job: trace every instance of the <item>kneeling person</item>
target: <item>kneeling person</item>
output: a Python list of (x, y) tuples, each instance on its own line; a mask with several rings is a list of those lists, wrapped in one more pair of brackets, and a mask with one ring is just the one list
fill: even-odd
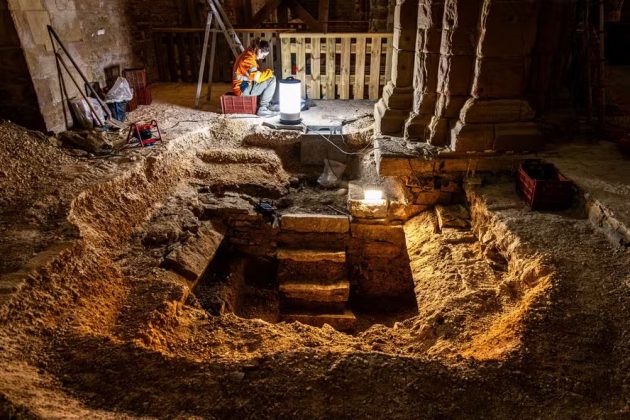
[(267, 69), (260, 71), (258, 61), (263, 60), (269, 53), (269, 44), (266, 40), (255, 39), (252, 46), (238, 56), (235, 62), (233, 70), (233, 93), (237, 96), (259, 96), (259, 108), (257, 112), (257, 116), (266, 117), (277, 115), (270, 104), (276, 89), (276, 79), (271, 69)]

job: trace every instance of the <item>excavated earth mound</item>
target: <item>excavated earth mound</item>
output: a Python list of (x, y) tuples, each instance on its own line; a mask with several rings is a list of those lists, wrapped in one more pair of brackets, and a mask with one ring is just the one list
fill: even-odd
[[(22, 179), (3, 202), (2, 230), (10, 232), (28, 223), (40, 230), (48, 229), (41, 219), (30, 220), (21, 209), (49, 199), (59, 200), (53, 226), (66, 225), (49, 243), (62, 242), (66, 245), (39, 265), (19, 258), (15, 235), (4, 235), (0, 247), (16, 262), (2, 265), (2, 281), (22, 269), (26, 278), (0, 307), (0, 413), (4, 417), (71, 417), (94, 418), (148, 417), (293, 417), (304, 418), (371, 417), (465, 417), (622, 418), (630, 413), (630, 292), (630, 255), (608, 243), (579, 212), (531, 213), (515, 193), (512, 179), (491, 179), (485, 186), (467, 189), (471, 225), (461, 229), (441, 229), (432, 209), (408, 221), (404, 228), (419, 313), (390, 327), (378, 324), (352, 336), (327, 327), (317, 328), (297, 323), (276, 323), (241, 318), (229, 312), (214, 316), (201, 305), (190, 280), (169, 270), (169, 264), (182, 264), (194, 273), (198, 262), (177, 260), (177, 249), (196, 246), (205, 236), (221, 240), (225, 228), (204, 214), (199, 192), (212, 192), (231, 200), (241, 180), (254, 198), (285, 194), (290, 188), (290, 176), (274, 148), (242, 146), (241, 141), (254, 133), (253, 127), (218, 117), (213, 121), (192, 123), (193, 127), (167, 130), (166, 143), (157, 149), (130, 152), (109, 160), (71, 157), (57, 147), (17, 127), (1, 124), (1, 186), (13, 185), (9, 180)], [(33, 168), (23, 162), (41, 163), (47, 175), (35, 183)], [(64, 178), (68, 167), (87, 175)], [(31, 199), (27, 195), (37, 183), (41, 188)], [(21, 143), (29, 150), (14, 156)]]

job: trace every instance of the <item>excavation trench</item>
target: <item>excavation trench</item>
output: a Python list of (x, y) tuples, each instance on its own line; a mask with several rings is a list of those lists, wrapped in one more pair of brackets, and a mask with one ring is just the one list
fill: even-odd
[[(352, 185), (374, 179), (370, 172), (373, 159), (348, 161), (350, 182), (331, 190), (316, 185), (322, 167), (299, 164), (299, 138), (293, 134), (275, 139), (275, 132), (260, 133), (245, 138), (253, 147), (197, 150), (188, 177), (145, 228), (142, 240), (145, 250), (158, 257), (161, 267), (174, 275), (184, 287), (177, 304), (198, 305), (214, 318), (232, 314), (244, 320), (260, 319), (271, 324), (296, 322), (317, 327), (328, 326), (364, 339), (382, 349), (399, 351), (397, 345), (412, 353), (462, 354), (491, 359), (508, 353), (520, 344), (520, 322), (525, 322), (529, 306), (548, 291), (550, 273), (537, 258), (519, 250), (518, 241), (495, 222), (485, 202), (470, 189), (465, 195), (461, 178), (455, 176), (427, 183), (439, 185), (441, 198), (448, 190), (449, 204), (422, 207), (405, 201), (405, 194), (391, 193), (405, 188), (405, 182), (394, 178), (386, 180), (390, 202), (383, 211), (358, 205)], [(267, 217), (254, 209), (262, 201), (268, 201), (277, 208), (275, 218)], [(421, 194), (436, 194), (423, 188)], [(398, 330), (393, 339), (390, 330)]]

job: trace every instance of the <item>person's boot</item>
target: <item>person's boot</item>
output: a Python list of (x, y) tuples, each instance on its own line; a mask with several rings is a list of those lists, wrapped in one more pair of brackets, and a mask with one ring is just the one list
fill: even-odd
[(266, 106), (262, 106), (258, 109), (257, 114), (258, 116), (263, 118), (268, 117), (276, 116), (278, 113), (271, 110)]

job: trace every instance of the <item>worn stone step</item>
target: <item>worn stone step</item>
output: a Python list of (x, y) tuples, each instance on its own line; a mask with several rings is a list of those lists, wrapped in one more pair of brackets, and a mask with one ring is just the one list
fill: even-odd
[(280, 283), (293, 282), (298, 278), (300, 282), (309, 283), (329, 283), (342, 280), (347, 278), (346, 259), (346, 253), (342, 251), (312, 250), (301, 250), (279, 249), (277, 253), (278, 263), (278, 271), (277, 278)]
[(339, 263), (345, 263), (346, 259), (346, 255), (345, 251), (318, 250), (316, 249), (277, 249), (277, 257), (279, 261), (290, 260), (296, 262), (310, 262), (327, 261)]
[(320, 284), (304, 282), (299, 282), (293, 281), (280, 284), (280, 291), (283, 297), (292, 301), (303, 301), (321, 303), (346, 302), (349, 298), (350, 284), (347, 279), (329, 284)]
[(281, 314), (282, 320), (286, 322), (298, 322), (309, 325), (319, 327), (327, 324), (340, 331), (346, 331), (353, 330), (356, 325), (356, 317), (352, 311), (347, 309), (342, 312), (338, 313), (297, 312), (288, 312)]
[(281, 217), (280, 225), (282, 231), (306, 233), (347, 233), (350, 228), (349, 216), (336, 215), (314, 214), (286, 214)]

